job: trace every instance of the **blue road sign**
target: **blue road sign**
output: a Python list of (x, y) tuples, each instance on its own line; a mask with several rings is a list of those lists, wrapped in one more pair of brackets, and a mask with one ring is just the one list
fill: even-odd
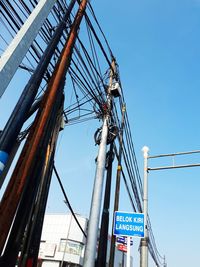
[[(118, 243), (124, 244), (127, 245), (127, 237), (123, 236), (117, 236), (116, 241)], [(130, 240), (130, 244), (132, 247), (133, 243), (133, 240)]]
[(122, 244), (126, 243), (125, 237), (117, 237), (116, 240), (118, 243), (122, 243)]
[(115, 214), (114, 233), (114, 235), (130, 236), (139, 237), (144, 237), (144, 214), (142, 213), (132, 213), (116, 211)]

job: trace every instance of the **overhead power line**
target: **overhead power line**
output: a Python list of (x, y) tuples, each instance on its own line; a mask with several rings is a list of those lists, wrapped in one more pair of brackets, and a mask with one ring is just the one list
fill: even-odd
[[(91, 119), (102, 119), (102, 115), (105, 110), (107, 87), (109, 75), (109, 70), (112, 69), (111, 62), (114, 56), (105, 33), (103, 31), (99, 23), (91, 4), (88, 4), (89, 11), (85, 16), (86, 20), (85, 24), (86, 32), (85, 37), (88, 37), (88, 44), (84, 43), (80, 35), (79, 35), (72, 57), (72, 62), (67, 77), (71, 80), (72, 86), (73, 101), (70, 103), (65, 104), (64, 112), (66, 123), (70, 125), (87, 121)], [(140, 175), (133, 144), (133, 138), (129, 122), (128, 110), (126, 111), (124, 125), (124, 138), (122, 150), (122, 175), (131, 204), (135, 212), (142, 212), (142, 196), (143, 192), (141, 176)], [(59, 24), (63, 19), (65, 13), (68, 6), (64, 0), (58, 0), (55, 4), (34, 41), (26, 56), (27, 60), (22, 62), (20, 66), (28, 71), (33, 72), (37, 67), (40, 59), (56, 30)], [(18, 31), (30, 15), (37, 4), (37, 0), (25, 1), (13, 1), (16, 8), (16, 10), (8, 3), (4, 0), (1, 4), (3, 8), (1, 11), (0, 25), (7, 31), (9, 37), (2, 37), (6, 46)], [(65, 28), (46, 71), (43, 77), (44, 85), (44, 92), (49, 79), (53, 71), (65, 42), (66, 41), (73, 16), (71, 15), (65, 23)], [(121, 96), (119, 101), (113, 101), (113, 108), (111, 112), (112, 122), (119, 127), (122, 113), (122, 108), (125, 101), (122, 84), (121, 84), (119, 68), (116, 61), (116, 68), (114, 81), (119, 83), (121, 90)], [(157, 266), (161, 266), (162, 258), (157, 248), (151, 225), (150, 219), (148, 217), (148, 226), (150, 234), (149, 239), (149, 251)], [(118, 139), (115, 143), (115, 153), (117, 153)], [(101, 61), (105, 66), (102, 67)], [(2, 46), (0, 50), (4, 50)]]
[(64, 188), (60, 178), (57, 170), (55, 166), (55, 164), (53, 168), (53, 169), (59, 184), (62, 192), (65, 198), (65, 201), (74, 218), (79, 228), (85, 237), (87, 237), (85, 232), (80, 224), (72, 207), (67, 196)]

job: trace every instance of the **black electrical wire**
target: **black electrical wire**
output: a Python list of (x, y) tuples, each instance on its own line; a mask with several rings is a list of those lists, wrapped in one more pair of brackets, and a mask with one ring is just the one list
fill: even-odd
[(74, 111), (79, 111), (80, 113), (81, 109), (83, 111), (84, 110), (85, 111), (89, 111), (93, 113), (95, 112), (88, 109), (85, 109), (81, 108), (83, 109), (79, 108), (84, 105), (88, 102), (90, 102), (88, 100), (84, 102), (80, 104), (81, 103), (77, 103), (77, 105), (73, 108), (70, 110), (64, 111), (67, 116), (70, 115), (70, 114), (76, 112)]
[[(7, 5), (5, 10), (7, 11), (7, 14), (11, 20), (14, 25), (16, 26), (17, 30), (19, 30), (23, 24), (23, 21), (18, 13), (12, 5), (8, 2), (6, 2), (6, 6)], [(35, 46), (36, 45), (32, 44), (31, 47), (34, 52), (36, 56), (36, 58), (32, 53), (32, 55), (37, 63), (39, 62), (36, 60), (41, 58), (41, 55), (38, 50)], [(40, 50), (40, 51), (44, 52), (43, 51), (35, 39), (35, 44), (37, 45)], [(16, 6), (21, 10), (19, 5)]]
[(129, 141), (130, 146), (132, 151), (132, 157), (134, 162), (136, 174), (137, 174), (138, 184), (140, 191), (141, 194), (143, 194), (142, 183), (141, 178), (139, 172), (139, 170), (137, 162), (134, 148), (133, 144), (133, 140), (130, 128), (129, 119), (128, 121), (128, 116), (126, 113), (125, 120), (127, 122), (125, 122), (127, 126), (127, 134)]
[[(31, 45), (31, 47), (33, 50), (36, 56), (36, 58), (34, 55), (34, 58), (37, 64), (38, 62), (38, 61), (41, 57), (40, 51), (41, 52), (43, 52), (43, 50), (40, 46), (36, 40), (35, 39), (34, 44)], [(19, 21), (19, 23), (15, 22), (15, 24), (17, 28), (18, 31), (23, 24), (23, 20), (20, 17), (19, 15), (9, 3), (9, 2), (7, 3), (9, 8), (12, 12), (16, 18), (16, 21)], [(26, 11), (27, 9), (30, 15), (31, 11), (28, 8), (26, 4)], [(36, 45), (38, 48), (38, 49), (35, 47)], [(18, 4), (18, 8), (20, 8), (19, 6)], [(25, 5), (25, 3), (22, 4)], [(45, 31), (44, 31), (45, 33), (47, 32)], [(39, 48), (40, 52), (38, 50)], [(33, 54), (32, 55), (33, 57)]]
[[(134, 177), (135, 183), (136, 184), (137, 184), (138, 178), (136, 171), (136, 166), (134, 162), (133, 154), (133, 150), (132, 152), (130, 144), (130, 139), (128, 139), (127, 142), (127, 146), (126, 157), (129, 158), (130, 165), (129, 165), (132, 171)], [(125, 125), (124, 129), (125, 128), (126, 137), (128, 136), (127, 129)], [(142, 197), (142, 192), (140, 189), (140, 194)]]
[[(104, 48), (102, 43), (93, 26), (88, 16), (86, 14), (86, 21), (89, 41), (92, 55), (90, 56), (88, 52), (79, 39), (78, 40), (82, 50), (77, 49), (74, 54), (75, 57), (78, 63), (74, 62), (74, 66), (71, 67), (70, 74), (73, 84), (74, 82), (73, 88), (76, 102), (70, 109), (66, 110), (66, 114), (71, 114), (78, 111), (80, 116), (70, 119), (72, 122), (77, 123), (90, 118), (85, 118), (88, 114), (82, 114), (79, 112), (84, 110), (80, 108), (86, 104), (94, 105), (96, 102), (101, 111), (102, 103), (106, 101), (105, 94), (105, 86), (104, 88), (105, 81), (102, 75), (99, 61), (97, 55), (95, 44), (99, 46), (109, 67), (111, 68), (111, 62)], [(123, 155), (126, 171), (132, 187), (129, 187), (124, 170), (122, 173), (129, 196), (132, 202), (133, 209), (141, 210), (142, 188), (142, 183), (133, 146), (132, 137), (127, 113), (126, 112), (125, 123), (125, 135), (123, 147), (124, 152)], [(47, 18), (42, 28), (41, 33), (43, 37), (42, 39), (47, 43), (53, 29), (52, 23)], [(64, 7), (64, 2), (60, 0), (54, 7), (51, 13), (55, 21), (59, 21), (61, 19), (62, 13), (66, 5)], [(151, 232), (150, 239), (149, 250), (155, 262), (158, 262), (157, 258), (159, 255), (156, 247), (155, 240)], [(103, 37), (109, 51), (111, 59), (114, 57), (106, 38), (98, 22), (93, 9), (89, 3), (90, 11)], [(119, 125), (120, 123), (116, 105), (114, 103), (114, 110), (112, 113), (113, 120)], [(42, 52), (40, 44), (36, 44), (36, 51), (33, 50), (30, 55), (33, 59), (38, 58), (37, 53), (38, 49)], [(88, 100), (81, 102), (78, 98), (78, 89)], [(4, 14), (4, 18), (7, 22), (12, 30), (16, 33), (16, 30), (10, 22), (8, 17)], [(26, 8), (23, 4), (24, 12), (20, 9), (22, 14), (30, 14), (31, 10), (28, 6)], [(122, 110), (122, 101), (124, 104), (124, 99), (123, 90), (122, 90), (119, 102), (121, 105), (118, 110)], [(29, 1), (34, 8), (38, 2), (34, 0), (35, 1)], [(122, 89), (118, 68), (116, 74)], [(133, 192), (133, 196), (131, 196), (131, 191)], [(20, 3), (25, 2), (21, 0)], [(60, 44), (63, 46), (62, 41)], [(51, 65), (53, 69), (55, 67)], [(149, 226), (151, 230), (152, 231), (151, 226)], [(95, 38), (96, 44), (94, 41)], [(81, 71), (78, 69), (81, 68)], [(134, 201), (136, 205), (135, 207)]]
[(100, 31), (104, 39), (110, 53), (112, 59), (114, 56), (113, 57), (113, 53), (106, 37), (98, 21), (92, 6), (90, 2), (88, 5), (89, 5), (89, 9), (91, 10), (91, 13)]
[[(77, 46), (75, 46), (75, 50), (78, 57), (75, 58), (80, 59), (79, 64), (81, 63), (81, 67), (83, 71), (84, 69), (84, 72), (91, 81), (91, 85), (92, 83), (95, 89), (96, 87), (96, 89), (98, 93), (98, 95), (101, 95), (101, 92), (99, 88), (99, 83), (97, 79), (95, 83), (95, 79), (94, 81), (95, 78), (94, 71), (92, 68), (89, 69), (91, 69), (92, 73), (89, 70), (83, 58), (80, 53), (80, 52), (77, 48)], [(92, 67), (91, 66), (90, 61), (88, 61), (90, 67)], [(92, 76), (92, 75), (93, 73), (94, 78), (94, 80)]]
[(78, 106), (79, 112), (79, 116), (80, 114), (80, 107), (79, 98), (77, 92), (75, 83), (73, 79), (70, 81), (72, 81), (72, 85), (76, 99), (76, 101)]
[(72, 70), (70, 70), (70, 74), (71, 78), (73, 81), (75, 85), (76, 85), (86, 98), (91, 99), (91, 102), (89, 100), (89, 104), (90, 103), (95, 102), (96, 99), (95, 98), (96, 96), (92, 93), (89, 91), (88, 92), (88, 88), (77, 74)]
[(87, 237), (86, 233), (85, 232), (81, 226), (77, 218), (76, 217), (76, 216), (70, 203), (65, 191), (62, 183), (57, 170), (55, 166), (55, 163), (53, 169), (59, 184), (62, 192), (65, 198), (66, 203), (68, 206), (68, 207), (72, 214), (78, 226), (85, 237)]
[[(78, 36), (78, 41), (81, 46), (81, 47), (86, 58), (89, 64), (91, 69), (93, 69), (93, 70), (96, 74), (100, 81), (99, 83), (103, 86), (105, 86), (104, 81), (104, 79), (101, 73), (101, 71), (98, 71), (89, 54), (87, 50), (83, 44), (79, 37)], [(105, 87), (104, 88), (105, 90)]]
[[(87, 79), (87, 83), (92, 91), (96, 90), (95, 89), (95, 85), (96, 85), (93, 78), (92, 77), (90, 72), (87, 67), (85, 62), (84, 61), (82, 57), (78, 52), (77, 55), (78, 53), (78, 57), (75, 53), (74, 56), (76, 58), (77, 64), (74, 59), (72, 59), (72, 63), (73, 63), (76, 69), (76, 72), (78, 72), (82, 74), (81, 76), (83, 77), (83, 73), (85, 75), (84, 77), (86, 81)], [(76, 51), (76, 48), (75, 49)]]
[[(88, 112), (83, 114), (72, 118), (70, 119), (68, 119), (68, 123), (69, 123), (80, 120), (81, 118), (94, 114), (94, 111), (90, 111)], [(96, 116), (94, 116), (91, 118), (96, 118)]]
[[(68, 115), (68, 112), (70, 112), (74, 110), (74, 108), (77, 109), (77, 106), (79, 108), (83, 105), (91, 101), (93, 99), (91, 98), (87, 99), (87, 95), (84, 96), (79, 100), (72, 104), (66, 108), (64, 109), (64, 113), (65, 111)], [(81, 101), (85, 100), (84, 101), (84, 102)]]
[(148, 216), (147, 220), (148, 218), (148, 229), (150, 234), (151, 242), (153, 245), (154, 249), (157, 254), (157, 257), (161, 259), (162, 260), (164, 260), (164, 257), (162, 257), (157, 248), (154, 235), (153, 233), (151, 224), (149, 216)]
[[(8, 23), (9, 27), (8, 27), (4, 21), (3, 21), (1, 17), (0, 18), (2, 22), (2, 23), (5, 27), (13, 39), (14, 35), (12, 32), (12, 30), (15, 34), (16, 32), (16, 31), (14, 27), (10, 22), (9, 18), (7, 17), (5, 13), (0, 10), (0, 12), (3, 16), (6, 22)], [(2, 5), (2, 4), (0, 1), (0, 5)], [(10, 30), (9, 28), (10, 26)]]
[[(80, 59), (79, 64), (81, 63), (81, 64), (85, 70), (86, 73), (87, 71), (87, 76), (90, 78), (91, 82), (95, 88), (96, 87), (97, 87), (98, 93), (99, 94), (101, 94), (99, 89), (98, 86), (98, 81), (95, 76), (94, 74), (94, 70), (91, 67), (91, 65), (89, 61), (88, 61), (90, 69), (89, 71), (89, 69), (80, 53), (80, 52), (77, 48), (77, 46), (75, 46), (75, 50), (78, 57)], [(93, 77), (94, 75), (94, 79)]]
[(69, 74), (71, 78), (71, 79), (75, 86), (77, 86), (79, 90), (86, 98), (92, 100), (88, 103), (91, 103), (91, 107), (92, 106), (92, 102), (96, 103), (95, 102), (95, 98), (93, 94), (89, 91), (88, 92), (88, 88), (85, 84), (83, 80), (82, 82), (81, 76), (80, 78), (79, 76), (73, 69), (72, 67), (72, 71), (70, 68), (69, 73)]
[(27, 20), (28, 16), (27, 14), (23, 9), (17, 2), (18, 1), (14, 0), (13, 1), (17, 7), (18, 7), (20, 11)]
[[(129, 188), (125, 173), (124, 172), (122, 168), (122, 175), (126, 188), (127, 192), (129, 196), (130, 201), (132, 205), (134, 212), (138, 211), (137, 210), (132, 196), (131, 197), (131, 192)], [(114, 143), (114, 148), (115, 154), (118, 160), (118, 152), (115, 144)]]
[[(53, 27), (51, 26), (47, 27), (46, 24), (46, 19), (40, 31), (39, 30), (39, 34), (44, 41), (44, 42), (48, 43), (50, 41), (51, 37), (50, 31), (50, 27)], [(23, 7), (26, 11), (29, 16), (31, 14), (31, 10), (26, 3), (22, 0), (20, 0), (20, 2)], [(48, 33), (50, 34), (47, 34)]]
[[(0, 16), (0, 20), (1, 22), (7, 30), (11, 36), (13, 39), (14, 37), (14, 36), (10, 30)], [(29, 63), (32, 68), (34, 68), (34, 67), (30, 60), (26, 55), (25, 57)], [(4, 18), (8, 19), (4, 16), (4, 15), (5, 14), (0, 11), (0, 14), (1, 12), (3, 14)], [(6, 40), (5, 41), (5, 37), (4, 39), (3, 39), (5, 43), (6, 41), (6, 44), (8, 44)], [(13, 27), (14, 31), (15, 31), (15, 30)], [(9, 23), (8, 20), (7, 22)], [(2, 35), (1, 37), (3, 38)]]
[[(19, 23), (23, 24), (23, 22), (17, 13), (9, 3), (10, 2), (2, 3), (4, 2), (0, 2), (0, 4), (10, 20), (11, 21), (10, 23), (9, 21), (7, 18), (7, 21), (14, 31), (16, 34), (18, 30), (19, 30), (21, 26), (19, 25), (21, 24)], [(36, 58), (35, 56), (29, 49), (29, 51), (31, 55), (38, 64), (37, 56)], [(33, 44), (31, 47), (36, 54), (37, 54), (37, 50), (34, 46)], [(12, 24), (13, 24), (14, 26), (15, 24), (15, 29), (13, 26), (12, 28)], [(18, 22), (17, 19), (21, 21), (19, 22), (21, 23)], [(3, 17), (6, 18), (6, 16)], [(12, 22), (13, 23), (11, 24), (11, 23)]]
[[(142, 187), (141, 176), (140, 178), (138, 167), (134, 150), (133, 146), (131, 132), (127, 114), (126, 112), (125, 129), (126, 127), (125, 136), (124, 149), (126, 150), (127, 148), (128, 152), (125, 153), (129, 155), (128, 156), (126, 163), (129, 162), (127, 167), (126, 165), (126, 167), (130, 177), (130, 165), (132, 166), (131, 169), (134, 170), (136, 178), (137, 178), (137, 185), (135, 178), (134, 181), (135, 186), (133, 188), (137, 190), (139, 186), (139, 190), (141, 199), (137, 199), (137, 203), (141, 203), (138, 205), (141, 206), (142, 193), (143, 193)], [(148, 228), (150, 232), (149, 243), (149, 251), (154, 261), (157, 265), (158, 266), (160, 266), (161, 260), (159, 259), (163, 259), (159, 253), (157, 249), (151, 226), (149, 226), (150, 222), (150, 219), (148, 222)], [(114, 106), (114, 112), (113, 114), (115, 118), (114, 120), (118, 123), (119, 123), (119, 117), (117, 114), (117, 109), (115, 103)], [(140, 208), (136, 210), (139, 210), (141, 213), (142, 208)], [(121, 105), (123, 101), (120, 99)], [(123, 94), (122, 92), (122, 96), (123, 98)], [(129, 193), (129, 197), (130, 199), (130, 195)]]
[[(110, 68), (112, 69), (111, 61), (110, 61), (106, 52), (97, 34), (96, 35), (96, 31), (95, 31), (93, 26), (87, 14), (85, 14), (85, 17), (88, 24), (98, 44), (101, 49), (102, 52)], [(78, 1), (80, 5), (80, 0), (78, 0)]]
[(65, 125), (68, 126), (69, 126), (82, 123), (87, 122), (91, 120), (97, 119), (97, 118), (96, 114), (95, 116), (93, 116), (86, 118), (82, 119), (78, 118), (80, 119), (73, 121), (68, 120), (70, 121)]
[[(80, 78), (72, 68), (70, 68), (71, 71), (74, 76), (81, 83), (86, 90), (86, 92), (92, 96), (95, 101), (100, 105), (98, 106), (101, 106), (101, 102), (99, 100), (99, 95), (96, 95), (93, 89), (90, 85), (86, 79), (83, 75), (83, 73), (79, 70), (81, 69), (77, 68), (78, 71), (80, 75), (83, 80), (80, 79)], [(77, 67), (78, 67), (75, 62), (72, 63)], [(90, 89), (90, 90), (87, 89), (91, 88)]]
[[(130, 163), (128, 159), (127, 158), (127, 153), (125, 149), (124, 149), (123, 150), (123, 156), (125, 165), (127, 169), (128, 175), (129, 173), (129, 178), (131, 182), (131, 184), (135, 198), (137, 203), (138, 211), (141, 212), (142, 212), (142, 208), (140, 199), (139, 198), (138, 192), (135, 181), (134, 172), (133, 174), (130, 167)], [(123, 144), (123, 149), (124, 147), (124, 146)]]
[(99, 62), (97, 55), (96, 48), (95, 50), (94, 40), (93, 40), (90, 27), (88, 25), (87, 20), (86, 22), (87, 30), (90, 44), (92, 55), (93, 60), (96, 70), (98, 67), (98, 72), (100, 73), (100, 77), (101, 75), (102, 77), (101, 70)]

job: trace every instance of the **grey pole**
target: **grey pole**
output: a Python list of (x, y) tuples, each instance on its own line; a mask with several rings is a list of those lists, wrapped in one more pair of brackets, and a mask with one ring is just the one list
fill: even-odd
[(98, 154), (96, 172), (92, 198), (89, 221), (88, 229), (86, 246), (84, 258), (84, 262), (83, 267), (94, 267), (95, 263), (96, 249), (98, 229), (100, 217), (100, 212), (102, 195), (103, 183), (104, 174), (105, 170), (106, 150), (107, 139), (108, 133), (108, 120), (107, 116), (104, 118), (102, 130), (101, 142), (99, 146), (99, 150)]
[(108, 129), (110, 116), (110, 112), (112, 105), (112, 98), (110, 90), (113, 82), (113, 77), (115, 69), (115, 60), (112, 61), (112, 66), (110, 74), (109, 87), (107, 93), (107, 104), (108, 108), (105, 114), (104, 113), (103, 124), (102, 129), (101, 140), (98, 153), (96, 171), (92, 198), (90, 212), (88, 229), (87, 236), (86, 246), (85, 250), (83, 267), (95, 267), (95, 259), (97, 248), (97, 236), (99, 227), (100, 215), (101, 204), (102, 198), (103, 186), (104, 172), (105, 174), (106, 151), (107, 147)]
[(166, 259), (164, 255), (164, 260), (163, 267), (167, 267)]
[(148, 155), (149, 149), (146, 145), (142, 148), (144, 160), (144, 172), (143, 191), (143, 204), (144, 222), (144, 228), (145, 226), (144, 233), (144, 238), (141, 239), (141, 243), (140, 252), (141, 253), (140, 258), (140, 267), (148, 267), (148, 230), (147, 225), (148, 207)]
[(41, 27), (52, 8), (56, 0), (40, 0), (39, 2), (29, 17), (19, 31), (8, 47), (3, 54), (0, 59), (0, 98), (6, 89), (17, 69), (27, 52)]

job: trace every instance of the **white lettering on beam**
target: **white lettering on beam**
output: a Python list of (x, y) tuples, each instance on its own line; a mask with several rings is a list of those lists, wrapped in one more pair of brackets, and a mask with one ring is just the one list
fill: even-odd
[(133, 221), (136, 223), (143, 223), (143, 218), (135, 218), (137, 217), (133, 218)]
[(132, 222), (132, 217), (127, 216), (123, 217), (125, 216), (116, 216), (116, 221), (125, 222)]
[(120, 225), (116, 225), (116, 230), (121, 230), (132, 231), (137, 232), (135, 231), (139, 232), (143, 232), (143, 226), (138, 226), (126, 224), (118, 224)]

